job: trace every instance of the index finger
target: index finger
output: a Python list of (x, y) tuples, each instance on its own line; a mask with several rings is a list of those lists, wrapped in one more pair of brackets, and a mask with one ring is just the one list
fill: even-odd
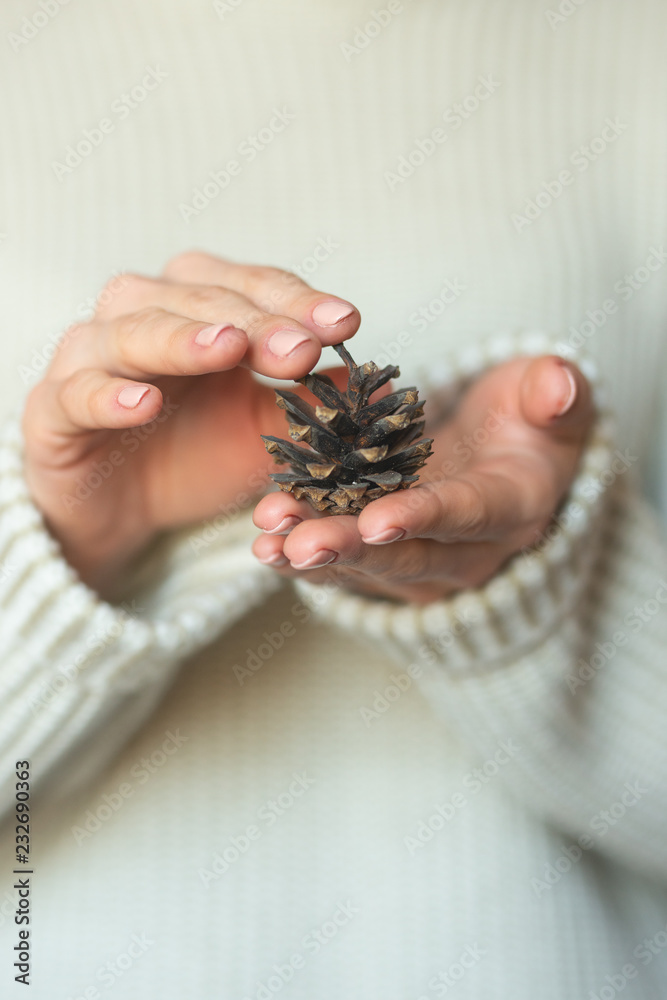
[(203, 252), (193, 251), (178, 255), (168, 262), (162, 276), (171, 281), (222, 286), (245, 295), (263, 310), (295, 319), (312, 332), (316, 333), (324, 345), (338, 343), (351, 337), (358, 329), (361, 315), (354, 306), (345, 300), (314, 289), (294, 273), (273, 267), (242, 264), (222, 259)]

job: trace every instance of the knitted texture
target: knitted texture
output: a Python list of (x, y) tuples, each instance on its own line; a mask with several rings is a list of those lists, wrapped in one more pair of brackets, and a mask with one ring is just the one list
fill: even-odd
[(401, 366), (401, 385), (417, 385), (432, 411), (445, 410), (477, 374), (514, 355), (555, 352), (578, 360), (594, 383), (600, 412), (573, 484), (550, 530), (533, 553), (520, 553), (486, 585), (424, 608), (364, 598), (331, 586), (283, 585), (251, 556), (251, 507), (165, 536), (150, 549), (113, 604), (82, 585), (47, 532), (24, 484), (19, 423), (9, 419), (0, 441), (0, 833), (0, 995), (24, 996), (12, 970), (17, 897), (10, 866), (16, 833), (11, 811), (16, 760), (31, 760), (33, 1000), (112, 997), (434, 1000), (543, 1000), (652, 1000), (663, 995), (666, 971), (667, 551), (643, 484), (667, 482), (667, 446), (658, 421), (665, 390), (667, 104), (663, 53), (667, 16), (659, 0), (536, 4), (531, 0), (432, 0), (363, 6), (356, 0), (116, 1), (3, 7), (2, 120), (6, 182), (0, 189), (3, 357), (0, 384), (8, 416), (47, 367), (57, 335), (88, 312), (97, 289), (122, 269), (157, 275), (169, 256), (194, 246), (240, 261), (275, 264), (359, 306), (363, 325), (349, 346), (354, 357)]

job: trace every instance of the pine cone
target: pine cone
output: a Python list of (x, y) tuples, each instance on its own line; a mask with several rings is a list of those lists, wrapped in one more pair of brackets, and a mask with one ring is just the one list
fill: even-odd
[[(401, 373), (398, 367), (388, 366), (380, 370), (372, 361), (358, 367), (344, 346), (335, 344), (335, 349), (348, 368), (347, 391), (341, 393), (328, 376), (311, 374), (299, 379), (324, 405), (313, 407), (294, 393), (276, 390), (277, 405), (286, 411), (291, 442), (272, 436), (261, 435), (267, 450), (278, 464), (290, 464), (292, 472), (269, 475), (283, 491), (292, 492), (296, 499), (306, 498), (314, 509), (335, 515), (358, 513), (370, 502), (389, 492), (407, 488), (420, 477), (414, 474), (432, 452), (432, 439), (419, 439), (424, 427), (423, 406), (414, 387), (396, 391), (371, 404), (367, 401), (374, 391)], [(292, 442), (305, 442), (309, 447), (300, 447)]]

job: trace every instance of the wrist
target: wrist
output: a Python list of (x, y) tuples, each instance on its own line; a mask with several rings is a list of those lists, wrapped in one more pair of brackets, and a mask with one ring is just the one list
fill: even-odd
[(24, 470), (26, 484), (32, 501), (42, 516), (45, 528), (58, 544), (65, 559), (84, 583), (104, 597), (110, 595), (118, 585), (128, 567), (150, 543), (157, 533), (143, 516), (121, 508), (120, 502), (113, 498), (105, 505), (96, 504), (94, 510), (86, 506), (92, 498), (87, 490), (73, 489), (68, 480), (66, 492), (60, 488), (57, 475), (38, 469), (26, 458)]
[(122, 585), (122, 581), (132, 564), (149, 545), (154, 536), (148, 535), (131, 541), (126, 538), (119, 540), (111, 538), (103, 544), (96, 544), (83, 539), (70, 539), (61, 535), (45, 520), (46, 527), (59, 544), (63, 557), (75, 571), (82, 582), (95, 591), (104, 599), (113, 600), (113, 596)]

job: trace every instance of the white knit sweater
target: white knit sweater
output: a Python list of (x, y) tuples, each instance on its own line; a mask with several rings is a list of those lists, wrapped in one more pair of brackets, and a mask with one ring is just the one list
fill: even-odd
[[(659, 1), (395, 0), (372, 8), (352, 0), (44, 1), (3, 8), (2, 121), (6, 181), (0, 193), (5, 427), (0, 444), (0, 803), (3, 815), (0, 908), (0, 995), (24, 996), (15, 976), (14, 801), (16, 760), (32, 762), (31, 996), (35, 998), (265, 998), (421, 1000), (444, 996), (490, 1000), (651, 1000), (667, 995), (667, 549), (646, 495), (660, 504), (667, 478), (665, 423), (667, 97), (662, 49), (667, 15)], [(601, 415), (551, 537), (480, 589), (422, 608), (361, 598), (331, 586), (283, 586), (249, 554), (254, 531), (248, 509), (169, 536), (151, 550), (116, 604), (106, 603), (79, 581), (46, 531), (24, 483), (16, 408), (51, 356), (53, 338), (84, 311), (111, 273), (124, 269), (156, 273), (170, 255), (190, 246), (288, 268), (359, 305), (364, 320), (353, 349), (359, 357), (399, 361), (404, 378), (434, 400), (503, 358), (552, 349), (578, 358), (595, 383)]]

